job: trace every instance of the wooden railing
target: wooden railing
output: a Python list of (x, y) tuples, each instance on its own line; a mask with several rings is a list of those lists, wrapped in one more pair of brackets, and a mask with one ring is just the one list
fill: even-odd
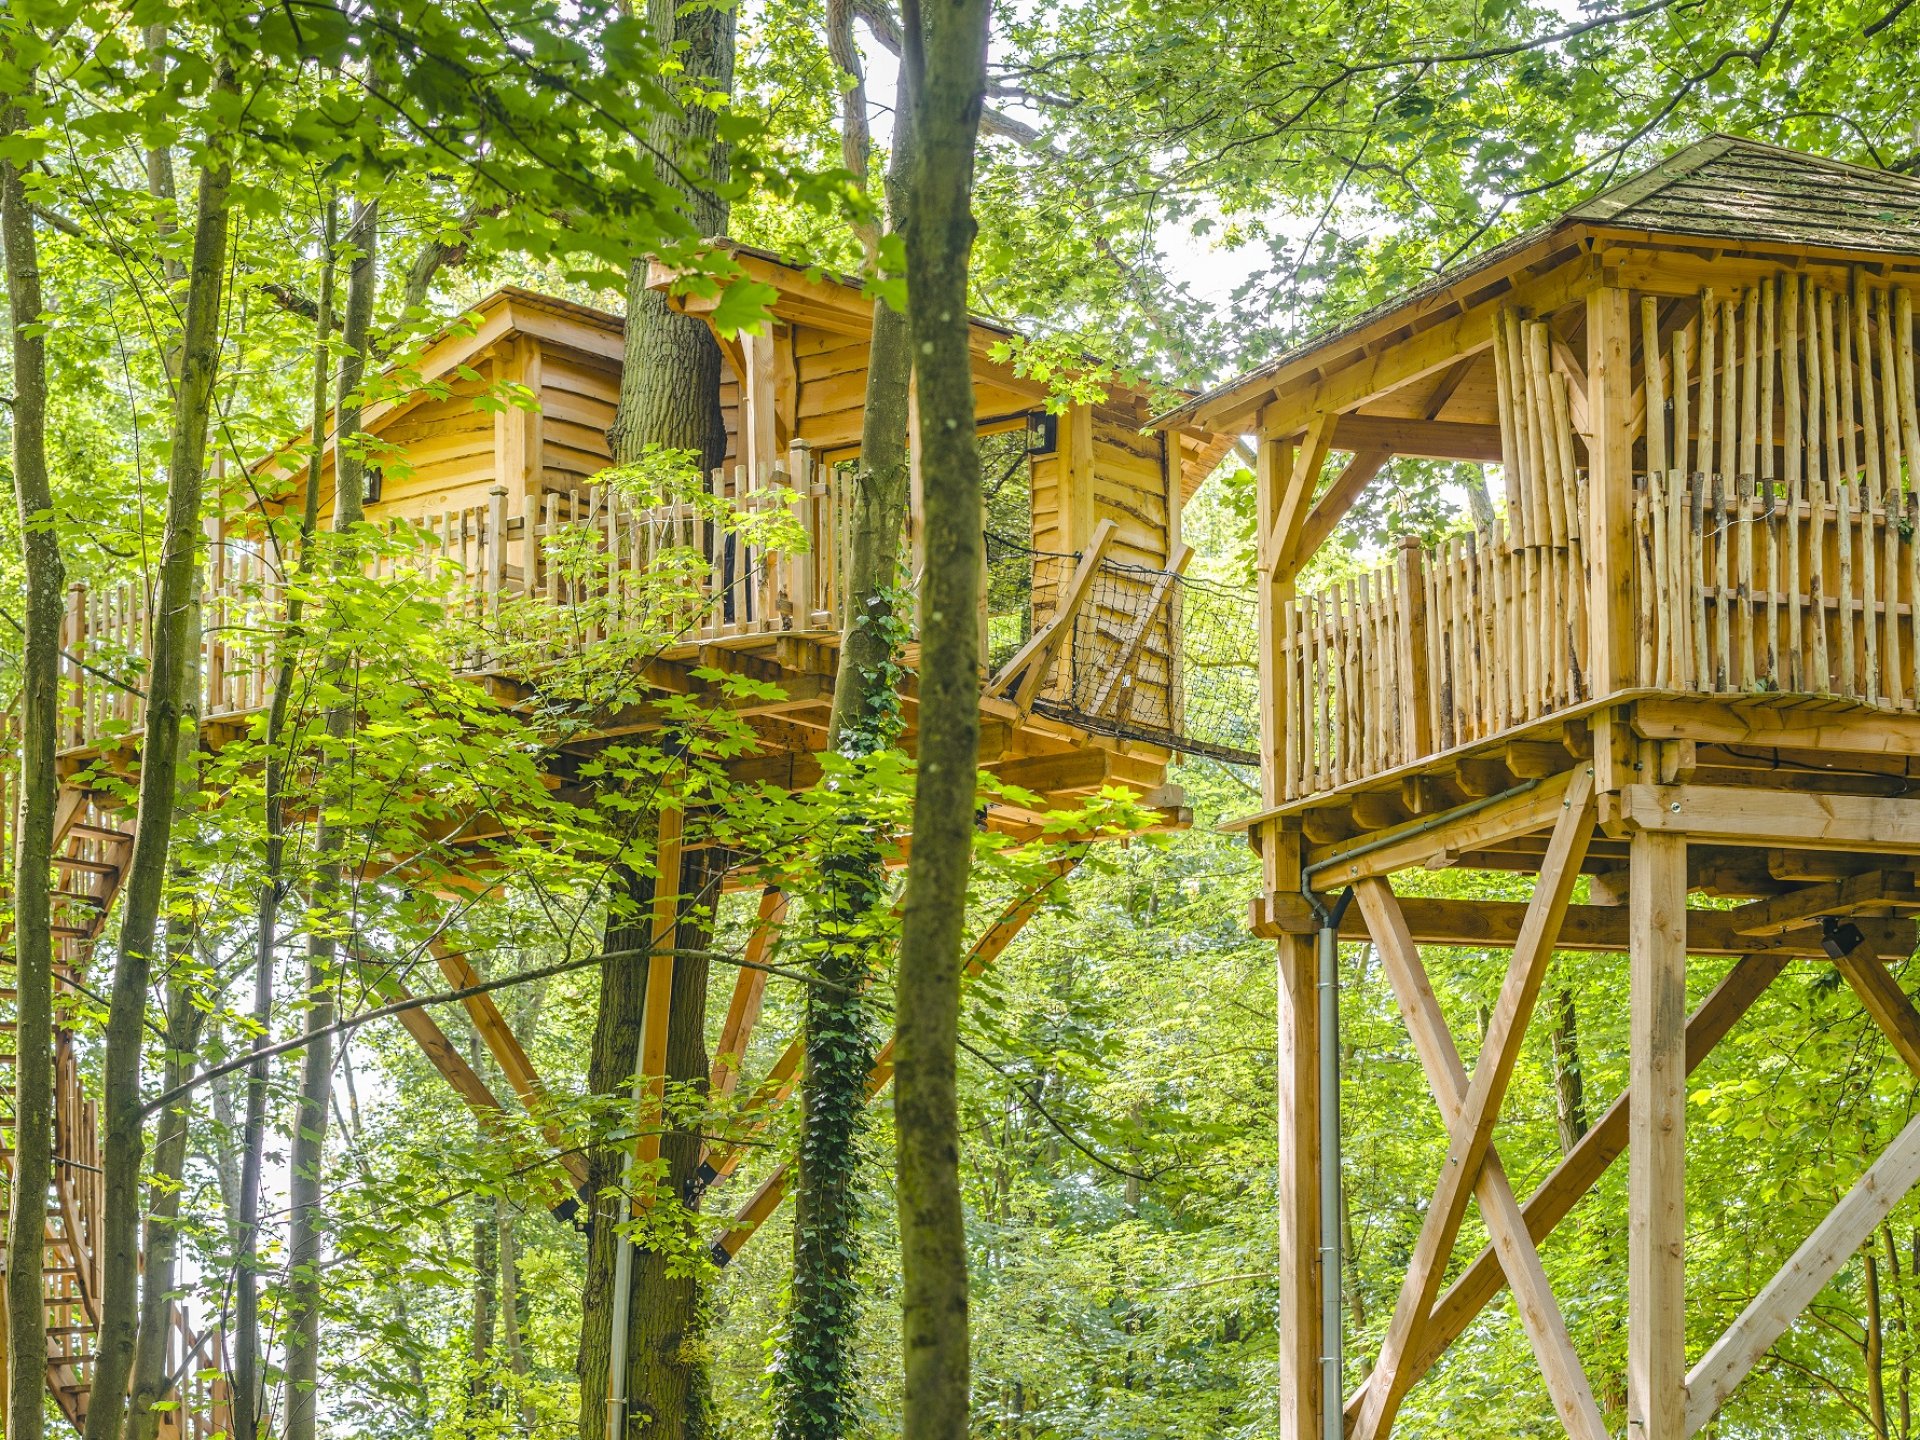
[[(795, 447), (785, 465), (750, 478), (742, 468), (713, 475), (710, 493), (749, 518), (780, 508), (791, 512), (805, 539), (784, 548), (758, 543), (751, 528), (736, 531), (706, 503), (636, 504), (608, 485), (542, 492), (530, 513), (510, 513), (507, 488), (495, 486), (484, 503), (407, 518), (412, 541), (370, 563), (375, 578), (437, 559), (453, 577), (449, 608), (479, 636), (463, 663), (474, 670), (492, 669), (509, 636), (495, 627), (509, 599), (569, 611), (571, 643), (593, 643), (646, 623), (686, 648), (783, 632), (838, 633), (845, 610), (850, 527), (848, 487), (838, 472), (814, 463), (804, 447)], [(137, 584), (95, 590), (71, 588), (64, 634), (63, 745), (83, 750), (138, 729), (151, 622), (150, 600)], [(264, 708), (271, 692), (272, 637), (284, 609), (285, 578), (263, 544), (232, 534), (214, 546), (203, 599), (202, 716), (214, 720)], [(699, 556), (698, 574), (682, 572), (670, 613), (662, 614), (659, 588), (648, 583), (661, 555)]]

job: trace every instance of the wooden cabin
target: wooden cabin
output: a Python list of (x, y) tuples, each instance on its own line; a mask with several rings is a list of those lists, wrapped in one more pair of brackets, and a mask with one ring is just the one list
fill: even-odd
[[(686, 509), (634, 507), (594, 478), (611, 463), (607, 439), (619, 388), (624, 326), (617, 315), (517, 288), (500, 289), (432, 340), (418, 360), (392, 370), (362, 420), (370, 441), (369, 520), (404, 520), (425, 532), (427, 545), (459, 563), (478, 607), (521, 594), (559, 605), (606, 601), (665, 544), (696, 545), (715, 557), (706, 606), (662, 662), (688, 672), (712, 652), (787, 691), (759, 767), (777, 764), (796, 786), (816, 775), (845, 601), (849, 466), (858, 454), (872, 306), (856, 286), (741, 248), (735, 255), (747, 278), (771, 288), (773, 321), (762, 333), (718, 337), (727, 362), (723, 391), (730, 452), (709, 486), (741, 507), (787, 507), (806, 528), (806, 548), (778, 556), (731, 544)], [(993, 356), (1014, 332), (980, 319), (972, 329), (983, 453), (993, 491), (981, 630), (994, 666), (985, 703), (982, 763), (1023, 787), (1062, 802), (1119, 783), (1181, 822), (1180, 792), (1164, 782), (1169, 753), (1181, 747), (1181, 507), (1227, 452), (1232, 439), (1188, 425), (1146, 430), (1153, 404), (1147, 392), (1115, 386), (1105, 401), (1050, 410), (1048, 387)], [(68, 639), (73, 652), (143, 655), (145, 619), (138, 598), (75, 593)], [(217, 608), (273, 589), (252, 509), (229, 521), (215, 552), (209, 603)], [(266, 702), (267, 656), (226, 647), (216, 626), (206, 659), (209, 720), (245, 714)], [(72, 763), (135, 719), (131, 701), (74, 667)], [(562, 577), (548, 550), (563, 529), (588, 525), (609, 559), (598, 588)], [(259, 463), (249, 481), (273, 509), (304, 484), (304, 458), (290, 450)], [(673, 276), (658, 271), (655, 282), (689, 313), (711, 313), (712, 303), (673, 294)], [(331, 513), (332, 450), (321, 476), (325, 510)]]
[[(818, 775), (846, 601), (848, 463), (858, 455), (871, 310), (857, 287), (742, 248), (740, 268), (774, 292), (773, 321), (761, 334), (722, 337), (730, 453), (706, 485), (741, 508), (785, 507), (802, 523), (805, 547), (774, 555), (721, 532), (689, 504), (641, 506), (602, 483), (624, 352), (619, 316), (513, 287), (495, 292), (384, 376), (362, 418), (372, 468), (366, 518), (405, 524), (426, 552), (453, 562), (458, 579), (448, 604), (486, 631), (512, 599), (588, 613), (592, 640), (635, 620), (629, 583), (669, 545), (713, 558), (677, 643), (642, 662), (660, 688), (698, 694), (702, 670), (727, 669), (777, 684), (781, 698), (745, 710), (764, 736), (761, 754), (738, 762), (756, 777), (799, 787)], [(1223, 746), (1189, 730), (1183, 680), (1185, 617), (1221, 603), (1210, 591), (1189, 598), (1180, 508), (1229, 450), (1233, 438), (1185, 424), (1148, 430), (1149, 394), (1115, 386), (1103, 402), (1050, 409), (1048, 389), (993, 354), (1014, 332), (980, 319), (972, 334), (983, 456), (989, 467), (989, 566), (981, 586), (981, 625), (992, 666), (984, 697), (980, 763), (1054, 808), (1112, 784), (1131, 790), (1173, 826), (1189, 818), (1166, 764), (1182, 748), (1219, 754)], [(149, 597), (137, 585), (93, 592), (74, 586), (66, 624), (56, 914), (63, 973), (78, 974), (106, 924), (133, 850), (133, 818), (120, 791), (94, 787), (93, 768), (137, 765), (139, 696), (113, 677), (138, 675), (148, 651)], [(280, 596), (259, 523), (304, 486), (305, 451), (293, 446), (250, 469), (241, 505), (212, 536), (202, 663), (202, 739), (214, 746), (269, 701), (272, 654), (249, 635), (271, 634)], [(49, 1390), (76, 1427), (84, 1424), (101, 1303), (97, 1107), (82, 1086), (73, 1032), (57, 1031), (60, 1182), (48, 1234)], [(217, 1333), (192, 1334), (176, 1309), (171, 1353), (187, 1376), (162, 1435), (202, 1438), (226, 1428), (225, 1387), (202, 1372), (225, 1369)], [(524, 1107), (539, 1117), (545, 1088), (490, 994), (473, 994), (464, 1008)], [(423, 1008), (400, 1021), (485, 1124), (502, 1105)], [(751, 964), (740, 969), (714, 1070), (715, 1094), (732, 1092), (768, 972)], [(753, 1234), (784, 1193), (785, 1167), (763, 1177), (713, 1248), (722, 1264)], [(517, 696), (540, 688), (540, 661), (507, 660), (483, 638), (469, 658), (473, 678)], [(1022, 897), (971, 948), (967, 974), (988, 966), (1041, 904), (1039, 894)], [(749, 1095), (761, 1126), (793, 1090), (799, 1041)], [(722, 1185), (752, 1147), (745, 1140), (702, 1155), (700, 1185)], [(764, 956), (785, 915), (785, 897), (769, 888), (748, 953)], [(476, 971), (445, 936), (432, 951), (450, 985), (471, 985)], [(989, 823), (1031, 833), (1041, 813), (997, 802)], [(594, 554), (585, 576), (551, 553), (564, 534)], [(665, 1055), (665, 1009), (647, 1009), (644, 1054)], [(680, 835), (664, 812), (657, 864), (671, 876)], [(332, 514), (332, 448), (322, 472), (323, 512)], [(585, 1164), (566, 1150), (558, 1167), (581, 1186)], [(370, 980), (389, 1000), (404, 994), (384, 971)], [(561, 1216), (578, 1202), (557, 1181)], [(892, 1074), (884, 1051), (872, 1088)]]
[[(1503, 1287), (1511, 1287), (1561, 1426), (1583, 1440), (1621, 1433), (1619, 1417), (1600, 1413), (1535, 1248), (1622, 1151), (1629, 1161), (1628, 1429), (1637, 1440), (1683, 1440), (1701, 1427), (1920, 1174), (1920, 1125), (1903, 1132), (1737, 1320), (1701, 1354), (1686, 1349), (1685, 1076), (1793, 956), (1836, 966), (1904, 1061), (1920, 1070), (1920, 1018), (1887, 965), (1912, 955), (1920, 888), (1920, 426), (1913, 371), (1920, 278), (1920, 179), (1716, 136), (1170, 414), (1167, 423), (1259, 433), (1264, 808), (1244, 822), (1265, 867), (1255, 932), (1277, 938), (1281, 986), (1282, 1435), (1384, 1440), (1406, 1393)], [(1377, 946), (1452, 1139), (1381, 1353), (1343, 1398), (1336, 1215), (1338, 1130), (1319, 1107), (1337, 1023), (1331, 933)], [(1631, 1088), (1529, 1199), (1516, 1198), (1491, 1149), (1496, 1115), (1553, 949), (1628, 953)], [(1355, 581), (1313, 586), (1300, 577), (1348, 508), (1396, 454), (1498, 466), (1498, 515), (1427, 546), (1408, 541)], [(1470, 1072), (1437, 1010), (1422, 946), (1511, 947), (1511, 968)], [(1527, 904), (1400, 898), (1391, 877), (1417, 866), (1520, 872), (1536, 878)], [(1470, 1194), (1494, 1243), (1443, 1286)], [(1709, 957), (1722, 982), (1688, 1015), (1687, 957)]]

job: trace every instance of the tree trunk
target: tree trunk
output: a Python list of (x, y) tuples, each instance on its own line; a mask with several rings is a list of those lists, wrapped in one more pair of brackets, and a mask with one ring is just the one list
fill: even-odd
[(1884, 1333), (1879, 1269), (1875, 1255), (1870, 1245), (1863, 1253), (1865, 1314), (1864, 1319), (1864, 1362), (1866, 1377), (1868, 1412), (1878, 1440), (1888, 1440), (1889, 1431), (1884, 1380)]
[[(491, 1380), (491, 1362), (500, 1285), (500, 1239), (495, 1200), (482, 1196), (474, 1198), (471, 1223), (472, 1251), (475, 1272), (469, 1323), (469, 1356), (471, 1368), (467, 1394), (468, 1432), (478, 1437), (489, 1432), (494, 1390)], [(479, 1032), (469, 1026), (469, 1062), (478, 1073), (485, 1062)], [(483, 1143), (489, 1138), (483, 1125), (480, 1137)]]
[[(274, 685), (269, 702), (263, 749), (263, 874), (256, 915), (252, 1052), (255, 1057), (247, 1072), (247, 1097), (236, 1208), (237, 1236), (234, 1374), (231, 1400), (235, 1435), (241, 1440), (256, 1440), (265, 1411), (260, 1359), (264, 1351), (258, 1300), (259, 1213), (270, 1065), (263, 1052), (272, 1040), (272, 1013), (280, 908), (287, 896), (285, 822), (286, 751), (285, 732), (296, 676), (304, 588), (290, 585)], [(310, 448), (296, 556), (280, 556), (281, 569), (300, 574), (310, 563), (318, 522), (322, 448), (331, 409), (331, 351), (335, 278), (335, 203), (330, 197), (325, 210), (311, 395)]]
[(1577, 1012), (1571, 988), (1563, 982), (1558, 988), (1552, 1007), (1551, 1047), (1554, 1070), (1556, 1113), (1560, 1145), (1563, 1155), (1568, 1154), (1586, 1133), (1589, 1125), (1586, 1107), (1583, 1070), (1578, 1040)]
[[(664, 295), (647, 286), (648, 259), (636, 259), (629, 275), (622, 378), (615, 416), (607, 436), (614, 463), (633, 464), (651, 447), (694, 452), (705, 474), (723, 463), (727, 450), (725, 422), (720, 403), (721, 351), (705, 320), (672, 312)], [(714, 187), (687, 183), (680, 175), (698, 176), (704, 168), (717, 181), (725, 178), (725, 151), (716, 140), (716, 109), (691, 103), (678, 110), (662, 112), (649, 138), (651, 151), (672, 160), (674, 173), (662, 174), (662, 180), (680, 190), (688, 217), (702, 237), (723, 237), (729, 224), (729, 203)], [(652, 31), (682, 45), (680, 82), (723, 96), (731, 94), (735, 59), (735, 17), (732, 5), (695, 3), (679, 7), (671, 0), (648, 0)]]
[(515, 1387), (516, 1407), (522, 1429), (531, 1434), (539, 1417), (524, 1383), (530, 1374), (531, 1366), (527, 1353), (519, 1307), (520, 1288), (517, 1241), (513, 1214), (503, 1197), (496, 1196), (494, 1208), (498, 1234), (500, 1327), (511, 1370), (519, 1384)]
[[(794, 1267), (788, 1332), (777, 1363), (775, 1435), (781, 1440), (837, 1440), (853, 1430), (861, 1405), (854, 1362), (860, 1298), (855, 1278), (861, 1210), (857, 1160), (875, 1044), (869, 983), (890, 944), (884, 917), (888, 905), (885, 855), (857, 784), (843, 789), (850, 801), (824, 839), (810, 968), (821, 983), (806, 990), (799, 1143), (794, 1172)], [(905, 315), (876, 300), (852, 519), (849, 601), (828, 732), (829, 747), (856, 762), (897, 746), (904, 725), (899, 690), (903, 620), (897, 613), (901, 540), (909, 496), (908, 428), (911, 357)], [(864, 97), (850, 36), (851, 7), (837, 3), (832, 23), (848, 28), (834, 52), (857, 82), (847, 95), (846, 153), (850, 170), (865, 175)], [(903, 70), (888, 183), (897, 225), (912, 145), (910, 111)]]
[[(327, 810), (352, 802), (331, 783), (338, 778), (324, 770), (319, 779), (321, 814), (314, 844), (315, 861), (305, 927), (308, 932), (305, 1025), (317, 1035), (305, 1048), (290, 1156), (288, 1270), (286, 1293), (286, 1440), (316, 1440), (318, 1404), (325, 1146), (334, 1056), (330, 1028), (335, 1020), (343, 833)], [(377, 278), (378, 200), (363, 204), (347, 237), (354, 257), (349, 272), (336, 394), (334, 533), (344, 535), (362, 520), (366, 469), (364, 457), (354, 439), (361, 427), (360, 391), (368, 351)], [(327, 734), (336, 747), (351, 734), (356, 719), (350, 707), (336, 706), (326, 717)]]
[[(210, 150), (200, 173), (194, 237), (171, 430), (166, 513), (143, 725), (136, 832), (122, 896), (122, 923), (105, 1035), (101, 1108), (104, 1121), (101, 1315), (84, 1440), (119, 1440), (138, 1320), (140, 1261), (140, 1190), (144, 1124), (139, 1082), (148, 985), (167, 873), (178, 768), (189, 715), (187, 634), (201, 537), (200, 509), (210, 416), (220, 347), (219, 327), (228, 248), (230, 165), (219, 136), (208, 136)], [(223, 69), (216, 87), (231, 92), (231, 69)]]
[[(655, 1205), (679, 1204), (687, 1231), (659, 1249), (635, 1244), (630, 1275), (626, 1433), (650, 1440), (701, 1440), (708, 1432), (707, 1374), (701, 1351), (702, 1286), (683, 1249), (698, 1242), (692, 1230), (698, 1207), (697, 1176), (702, 1126), (682, 1124), (670, 1106), (659, 1152), (667, 1174)], [(607, 1435), (612, 1296), (619, 1227), (628, 1211), (629, 1197), (622, 1191), (623, 1145), (594, 1146), (587, 1155), (591, 1212), (579, 1359), (581, 1440), (625, 1440)], [(598, 1095), (625, 1097), (632, 1092), (650, 961), (626, 959), (602, 967), (599, 1010), (589, 1056), (589, 1087)], [(666, 1077), (669, 1094), (703, 1086), (710, 1070), (704, 1039), (708, 962), (683, 953), (675, 962), (670, 1002)], [(717, 898), (718, 859), (711, 849), (683, 851), (678, 892), (680, 907), (673, 946), (682, 952), (704, 950), (711, 942), (710, 924), (692, 908)], [(624, 894), (610, 916), (604, 947), (608, 952), (650, 949), (652, 880), (625, 870), (619, 872)]]
[[(165, 1398), (167, 1344), (172, 1327), (179, 1239), (178, 1228), (192, 1101), (186, 1094), (163, 1109), (156, 1120), (143, 1254), (144, 1274), (130, 1388), (130, 1415), (133, 1440), (156, 1440), (164, 1413), (152, 1407)], [(171, 918), (168, 923), (169, 972), (167, 978), (166, 1048), (162, 1086), (169, 1094), (192, 1078), (206, 1015), (201, 987), (195, 981), (195, 925), (180, 926)], [(175, 813), (190, 812), (198, 803), (199, 658), (202, 623), (200, 574), (197, 570), (188, 628), (186, 692), (195, 699), (188, 712), (189, 735), (179, 771)], [(172, 884), (177, 894), (191, 893), (194, 877), (174, 849)]]
[[(60, 640), (65, 586), (45, 445), (48, 392), (45, 337), (37, 331), (43, 306), (37, 240), (22, 173), (0, 149), (0, 243), (4, 243), (12, 361), (11, 458), (25, 573), (25, 594), (17, 813), (11, 878), (16, 976), (15, 1147), (8, 1219), (6, 1293), (8, 1355), (5, 1434), (15, 1440), (40, 1440), (44, 1433), (46, 1326), (43, 1241), (52, 1164), (53, 1016), (52, 858), (57, 801), (55, 758), (59, 717)], [(0, 108), (0, 139), (12, 135), (24, 121), (18, 104)], [(10, 43), (4, 58), (16, 64)]]
[(956, 0), (931, 7), (923, 25), (919, 0), (905, 0), (906, 64), (912, 78), (915, 144), (905, 229), (910, 322), (918, 385), (919, 447), (925, 494), (926, 571), (921, 601), (918, 774), (897, 986), (895, 1108), (898, 1224), (903, 1262), (904, 1440), (961, 1440), (968, 1434), (969, 1352), (966, 1242), (958, 1163), (957, 1065), (960, 971), (973, 832), (981, 678), (976, 606), (982, 557), (982, 500), (969, 343), (968, 268), (975, 227), (971, 212), (973, 164), (982, 102), (989, 0)]
[[(704, 320), (671, 312), (663, 295), (647, 288), (647, 260), (642, 256), (629, 271), (622, 380), (608, 441), (615, 464), (633, 464), (654, 448), (691, 453), (704, 475), (724, 463), (728, 443), (720, 398), (722, 355)], [(648, 1440), (705, 1435), (707, 1371), (692, 1338), (698, 1330), (702, 1288), (696, 1274), (667, 1275), (663, 1256), (636, 1248), (631, 1273), (632, 1318), (628, 1349), (628, 1419), (654, 1411)], [(578, 1365), (581, 1384), (580, 1436), (586, 1440), (607, 1434), (612, 1290), (618, 1249), (613, 1232), (623, 1152), (598, 1145), (589, 1153), (586, 1196), (591, 1212)], [(717, 189), (682, 177), (725, 177), (725, 150), (716, 137), (717, 110), (697, 102), (660, 113), (646, 148), (668, 162), (660, 178), (679, 189), (687, 215), (702, 236), (725, 235), (729, 205)], [(682, 46), (680, 82), (723, 97), (731, 94), (735, 61), (735, 14), (729, 5), (648, 0), (650, 29)], [(610, 960), (601, 968), (599, 1004), (588, 1081), (597, 1094), (625, 1094), (632, 1081), (644, 998), (646, 965)], [(707, 1072), (676, 1069), (704, 1051), (707, 963), (680, 961), (675, 966), (668, 1034), (668, 1079), (704, 1080)], [(610, 910), (606, 949), (649, 948), (651, 884), (623, 872), (632, 917)], [(700, 1142), (669, 1132), (662, 1145), (674, 1191), (694, 1207), (693, 1179)], [(690, 929), (683, 909), (707, 863), (689, 855), (681, 868), (682, 934)]]

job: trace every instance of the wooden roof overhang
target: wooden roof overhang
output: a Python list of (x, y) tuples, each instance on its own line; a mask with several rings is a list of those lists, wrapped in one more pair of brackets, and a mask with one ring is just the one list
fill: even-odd
[[(624, 324), (620, 316), (586, 305), (508, 284), (492, 292), (433, 333), (416, 358), (387, 367), (372, 388), (376, 396), (362, 411), (361, 429), (376, 434), (442, 393), (443, 387), (466, 370), (479, 368), (521, 336), (534, 338), (545, 348), (582, 355), (599, 363), (619, 364), (623, 355)], [(257, 500), (270, 508), (285, 499), (288, 488), (303, 482), (312, 432), (308, 427), (247, 468), (255, 483)], [(323, 510), (330, 501), (334, 451), (330, 443), (322, 456)]]
[[(771, 287), (777, 293), (769, 308), (776, 321), (852, 337), (871, 334), (873, 299), (859, 282), (793, 263), (764, 251), (736, 244), (728, 249), (743, 278)], [(1235, 434), (1189, 421), (1170, 425), (1153, 421), (1153, 397), (1145, 388), (1111, 383), (1095, 412), (1126, 428), (1165, 430), (1180, 449), (1183, 501), (1190, 499), (1235, 443)], [(1042, 408), (1052, 392), (1046, 383), (1020, 373), (1015, 365), (995, 357), (994, 348), (1023, 338), (1021, 332), (994, 319), (972, 316), (970, 341), (979, 415), (984, 419)], [(718, 297), (681, 286), (682, 273), (657, 262), (650, 271), (649, 285), (668, 294), (670, 304), (684, 313), (707, 315), (718, 305)], [(737, 339), (718, 337), (739, 375), (747, 368)]]

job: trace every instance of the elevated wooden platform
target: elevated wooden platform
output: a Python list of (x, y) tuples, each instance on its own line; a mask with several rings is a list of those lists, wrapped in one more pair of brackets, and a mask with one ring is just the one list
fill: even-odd
[[(1176, 411), (1171, 422), (1259, 429), (1264, 805), (1240, 824), (1262, 855), (1265, 885), (1250, 924), (1277, 943), (1280, 977), (1281, 1435), (1384, 1440), (1409, 1390), (1502, 1287), (1509, 1285), (1561, 1428), (1580, 1439), (1682, 1440), (1699, 1430), (1920, 1174), (1920, 1126), (1903, 1132), (1726, 1333), (1696, 1357), (1686, 1350), (1685, 1076), (1793, 957), (1836, 966), (1901, 1060), (1920, 1071), (1920, 1017), (1888, 965), (1912, 956), (1920, 900), (1920, 445), (1913, 365), (1920, 280), (1920, 181), (1716, 136), (1532, 232)], [(1448, 1130), (1448, 1153), (1376, 1360), (1346, 1397), (1338, 1257), (1336, 1130), (1320, 1103), (1338, 1018), (1332, 950), (1314, 938), (1332, 925), (1376, 946)], [(1516, 1199), (1492, 1143), (1502, 1099), (1555, 949), (1626, 952), (1632, 1085), (1530, 1200)], [(1620, 1153), (1629, 1157), (1626, 1413), (1602, 1412), (1541, 1266), (1538, 1247)], [(1408, 541), (1353, 581), (1313, 584), (1309, 562), (1392, 455), (1499, 464), (1500, 494), (1436, 544)], [(1424, 948), (1509, 947), (1512, 960), (1470, 1072), (1438, 1012)], [(1413, 868), (1520, 872), (1536, 879), (1526, 904), (1401, 898), (1392, 877)], [(1442, 1284), (1470, 1198), (1493, 1242), (1450, 1287)], [(1688, 1019), (1687, 956), (1736, 956), (1721, 984)]]

